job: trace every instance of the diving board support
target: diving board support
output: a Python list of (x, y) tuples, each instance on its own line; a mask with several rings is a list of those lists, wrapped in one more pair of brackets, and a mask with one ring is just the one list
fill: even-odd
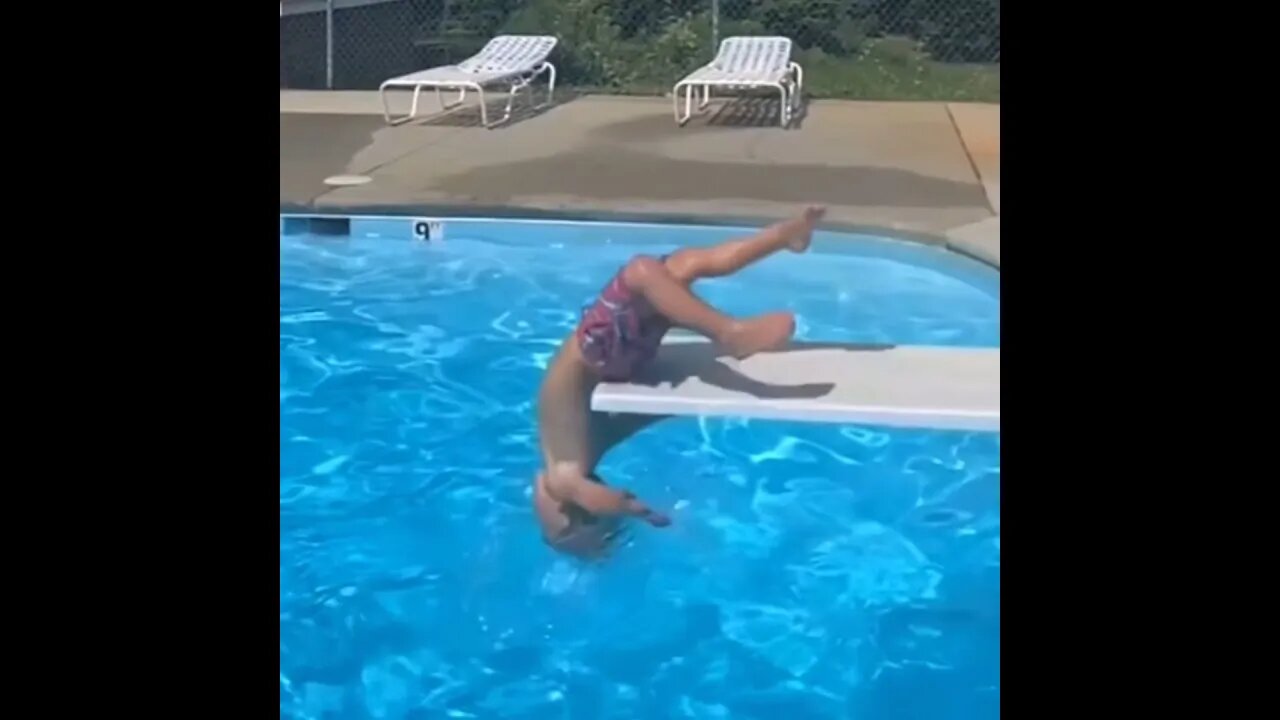
[(667, 340), (652, 363), (631, 383), (603, 383), (593, 392), (592, 410), (631, 414), (730, 416), (759, 419), (997, 432), (1000, 428), (1000, 354), (998, 349), (915, 346), (865, 346), (800, 342), (783, 351), (762, 353), (740, 361), (721, 354), (706, 341), (687, 342)]

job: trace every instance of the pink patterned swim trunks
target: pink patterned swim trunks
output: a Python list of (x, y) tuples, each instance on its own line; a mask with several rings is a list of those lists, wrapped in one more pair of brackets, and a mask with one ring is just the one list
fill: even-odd
[(664, 336), (671, 326), (669, 320), (654, 309), (644, 297), (627, 287), (621, 269), (605, 287), (593, 304), (586, 309), (576, 332), (580, 349), (587, 362), (607, 381), (620, 382), (629, 380), (638, 369), (653, 358)]

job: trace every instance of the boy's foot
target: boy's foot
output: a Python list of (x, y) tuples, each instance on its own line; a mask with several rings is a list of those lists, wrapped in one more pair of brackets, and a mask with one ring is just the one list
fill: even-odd
[(741, 359), (762, 351), (777, 349), (785, 345), (793, 335), (795, 328), (795, 322), (793, 314), (789, 312), (778, 312), (759, 316), (751, 319), (734, 322), (731, 328), (721, 340), (722, 344), (726, 346), (734, 357)]
[(810, 244), (813, 229), (825, 214), (826, 210), (824, 206), (813, 205), (806, 208), (797, 219), (802, 225), (803, 229), (796, 236), (789, 240), (788, 245), (793, 252), (801, 253), (807, 250)]

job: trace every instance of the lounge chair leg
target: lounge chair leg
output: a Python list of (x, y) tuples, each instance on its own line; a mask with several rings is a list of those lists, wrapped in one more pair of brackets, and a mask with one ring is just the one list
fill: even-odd
[(420, 97), (420, 93), (422, 89), (422, 85), (415, 85), (413, 95), (410, 112), (408, 119), (416, 118), (418, 105)]
[(502, 118), (495, 124), (500, 124), (507, 121), (510, 117), (513, 103), (522, 86), (519, 82), (512, 84), (510, 87), (507, 100)]
[[(673, 108), (677, 124), (681, 126), (685, 124), (691, 119), (693, 112), (693, 98), (694, 88), (692, 84), (687, 84), (683, 85), (678, 85), (674, 88), (672, 93), (673, 101)], [(680, 95), (683, 90), (684, 97), (684, 112), (681, 116), (680, 107)]]
[(487, 116), (487, 105), (483, 89), (482, 87), (478, 87), (477, 90), (479, 98), (480, 109), (482, 125), (486, 128), (490, 127)]
[(786, 88), (783, 84), (780, 83), (774, 87), (780, 92), (780, 126), (786, 128), (789, 123), (790, 98)]
[(793, 62), (789, 63), (794, 75), (794, 83), (792, 87), (792, 92), (793, 108), (798, 111), (802, 102), (803, 86), (803, 71), (801, 67), (798, 63)]
[(550, 63), (543, 63), (548, 68), (549, 76), (547, 103), (550, 106), (554, 101), (554, 93), (556, 81), (556, 69), (554, 65)]
[(415, 86), (411, 108), (408, 115), (397, 117), (393, 117), (390, 111), (388, 95), (388, 90), (398, 86), (390, 85), (385, 85), (379, 87), (379, 93), (383, 108), (384, 119), (388, 125), (394, 126), (410, 121), (416, 116), (420, 87)]
[(711, 89), (710, 85), (704, 85), (703, 90), (702, 99), (698, 108), (700, 112), (706, 109), (709, 104), (711, 97)]
[(442, 110), (449, 110), (462, 105), (465, 100), (466, 92), (466, 88), (462, 87), (458, 89), (458, 96), (456, 100), (452, 101), (444, 101), (441, 87), (436, 86), (435, 89), (439, 104)]
[(389, 125), (394, 123), (390, 114), (389, 105), (387, 99), (387, 88), (383, 86), (379, 88), (380, 101), (381, 100), (384, 112), (384, 119)]

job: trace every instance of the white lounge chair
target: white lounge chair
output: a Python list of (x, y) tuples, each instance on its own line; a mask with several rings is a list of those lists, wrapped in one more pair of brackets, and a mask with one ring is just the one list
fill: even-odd
[[(384, 109), (384, 117), (390, 125), (400, 124), (416, 117), (420, 92), (424, 89), (434, 89), (443, 111), (459, 106), (465, 99), (467, 90), (472, 89), (479, 93), (481, 121), (485, 127), (492, 127), (509, 119), (514, 98), (519, 91), (526, 88), (541, 74), (549, 73), (547, 104), (553, 97), (556, 73), (554, 66), (545, 60), (557, 44), (557, 38), (549, 36), (502, 35), (491, 39), (480, 52), (455, 65), (435, 67), (390, 79), (382, 83), (379, 90)], [(495, 84), (509, 84), (509, 95), (503, 117), (493, 124), (489, 124), (483, 87)], [(392, 118), (385, 93), (390, 89), (412, 89), (413, 97), (410, 112), (406, 117)], [(457, 101), (446, 103), (441, 94), (442, 89), (459, 90)]]
[[(757, 88), (776, 88), (781, 96), (780, 124), (786, 128), (798, 107), (802, 89), (803, 73), (801, 67), (790, 59), (792, 43), (787, 37), (738, 36), (723, 39), (712, 62), (694, 71), (676, 84), (673, 89), (673, 98), (676, 121), (682, 127), (693, 115), (692, 98), (694, 88), (702, 88), (702, 97), (697, 107), (700, 112), (710, 103), (712, 87), (734, 90)], [(682, 117), (679, 108), (679, 96), (682, 89), (685, 95), (685, 111)]]

